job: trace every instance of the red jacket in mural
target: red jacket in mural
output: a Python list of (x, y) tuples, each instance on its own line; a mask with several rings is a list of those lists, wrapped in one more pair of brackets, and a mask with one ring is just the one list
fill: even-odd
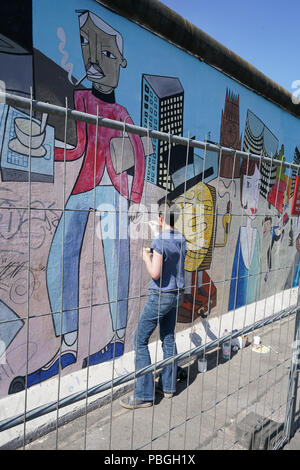
[[(128, 194), (128, 183), (126, 170), (120, 174), (116, 174), (112, 162), (110, 154), (110, 139), (117, 137), (122, 137), (123, 133), (120, 131), (99, 126), (97, 135), (95, 125), (80, 121), (76, 121), (77, 131), (77, 146), (73, 149), (67, 150), (64, 157), (64, 148), (55, 148), (55, 161), (73, 161), (79, 159), (85, 152), (85, 157), (80, 171), (71, 195), (83, 193), (90, 190), (100, 183), (105, 167), (111, 179), (113, 186), (125, 197), (136, 203), (140, 202), (142, 194), (144, 182), (145, 162), (143, 145), (139, 136), (131, 134), (129, 136), (134, 152), (135, 163), (131, 194)], [(74, 102), (76, 110), (93, 115), (97, 115), (97, 106), (99, 117), (125, 122), (128, 124), (134, 124), (126, 109), (117, 103), (110, 103), (103, 101), (95, 96), (91, 90), (79, 90), (74, 92)], [(97, 136), (97, 156), (95, 165), (96, 134)], [(96, 173), (94, 178), (94, 168), (96, 167)]]

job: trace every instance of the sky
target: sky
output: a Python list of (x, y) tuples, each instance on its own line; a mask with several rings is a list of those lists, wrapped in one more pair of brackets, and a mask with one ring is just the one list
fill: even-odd
[(287, 0), (283, 2), (276, 0), (253, 0), (249, 1), (237, 0), (160, 0), (167, 6), (191, 22), (196, 26), (250, 63), (267, 76), (292, 93), (296, 87), (295, 81), (300, 81), (300, 0)]
[[(221, 113), (228, 87), (233, 95), (240, 96), (239, 107), (241, 130), (245, 126), (248, 110), (252, 111), (276, 137), (280, 145), (284, 142), (286, 159), (291, 162), (297, 145), (299, 149), (299, 121), (289, 113), (282, 113), (280, 108), (246, 87), (204, 63), (200, 63), (191, 56), (144, 28), (137, 28), (135, 23), (117, 14), (92, 0), (54, 0), (47, 2), (37, 0), (33, 1), (34, 34), (34, 47), (71, 73), (76, 80), (83, 79), (85, 72), (78, 28), (78, 14), (76, 8), (92, 10), (107, 23), (118, 30), (124, 39), (124, 56), (128, 62), (126, 68), (121, 68), (119, 83), (116, 92), (116, 99), (125, 106), (134, 123), (141, 124), (141, 94), (142, 74), (151, 74), (178, 78), (184, 91), (184, 116), (183, 135), (203, 140), (209, 135), (211, 140), (219, 143)], [(251, 7), (241, 0), (212, 0), (204, 6), (203, 0), (162, 0), (209, 35), (242, 57), (269, 77), (292, 93), (292, 83), (300, 81), (300, 43), (298, 22), (300, 6), (296, 5), (296, 0), (288, 0), (291, 12), (281, 11), (277, 5), (278, 0), (252, 0)], [(90, 81), (86, 79), (81, 82), (84, 87), (90, 88)], [(52, 14), (53, 7), (60, 9), (58, 17)], [(298, 83), (296, 92), (300, 91), (300, 84)], [(195, 89), (200, 91), (195, 96)], [(46, 22), (40, 18), (47, 18)]]

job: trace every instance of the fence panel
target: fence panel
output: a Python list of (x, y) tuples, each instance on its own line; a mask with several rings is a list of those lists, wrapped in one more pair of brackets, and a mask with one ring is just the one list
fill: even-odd
[[(243, 150), (223, 147), (207, 140), (200, 141), (166, 132), (135, 126), (131, 123), (102, 118), (99, 107), (94, 115), (56, 106), (6, 93), (0, 93), (2, 125), (5, 129), (2, 145), (8, 150), (2, 153), (0, 218), (1, 282), (0, 354), (2, 411), (0, 417), (0, 446), (28, 448), (30, 440), (51, 431), (53, 448), (64, 448), (61, 425), (81, 419), (80, 443), (73, 439), (71, 447), (114, 449), (198, 449), (281, 448), (295, 431), (297, 408), (299, 329), (298, 306), (300, 223), (291, 211), (299, 165), (285, 161), (283, 154), (266, 155), (263, 139), (259, 148), (252, 132), (253, 116), (249, 117)], [(172, 353), (161, 350), (164, 326), (149, 331), (149, 357), (137, 364), (133, 344), (141, 335), (139, 318), (150, 294), (148, 288), (150, 278), (142, 252), (160, 232), (159, 213), (166, 221), (169, 211), (166, 201), (173, 206), (175, 234), (180, 242), (179, 268), (183, 273), (185, 284), (168, 285), (176, 297), (176, 347), (172, 344)], [(157, 378), (169, 368), (171, 382), (177, 382), (177, 392), (168, 400), (153, 395), (152, 407), (120, 413), (116, 411), (116, 399), (153, 375), (157, 392)], [(103, 412), (105, 433), (100, 444), (93, 439), (92, 415)], [(65, 141), (56, 141), (53, 129), (47, 122), (50, 114), (60, 116)], [(162, 309), (165, 274), (161, 271), (156, 283), (158, 306)], [(70, 121), (76, 121), (77, 146), (67, 143)], [(184, 239), (187, 244), (187, 254), (183, 255)], [(160, 170), (155, 175), (153, 161)], [(166, 254), (162, 240), (162, 257)]]

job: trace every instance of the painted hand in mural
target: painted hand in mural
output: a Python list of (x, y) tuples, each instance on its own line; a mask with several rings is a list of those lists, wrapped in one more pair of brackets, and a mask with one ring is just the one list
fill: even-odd
[[(129, 137), (117, 137), (111, 139), (110, 144), (110, 153), (113, 166), (117, 175), (132, 168), (135, 164), (135, 154), (133, 146)], [(152, 139), (146, 137), (142, 137), (141, 140), (143, 147), (145, 156), (149, 156), (153, 154), (153, 150)]]

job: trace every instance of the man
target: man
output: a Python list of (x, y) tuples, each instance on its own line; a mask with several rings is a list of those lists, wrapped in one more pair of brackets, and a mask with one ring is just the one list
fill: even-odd
[[(176, 205), (167, 201), (167, 203), (160, 206), (159, 211), (159, 222), (162, 232), (153, 240), (150, 252), (143, 250), (143, 259), (151, 279), (149, 286), (149, 295), (135, 331), (133, 341), (136, 357), (136, 369), (138, 370), (151, 364), (151, 360), (148, 347), (148, 341), (155, 328), (159, 324), (164, 359), (174, 357), (177, 353), (175, 338), (175, 329), (179, 300), (179, 293), (184, 287), (184, 264), (186, 253), (186, 241), (183, 235), (174, 229), (175, 220), (180, 210)], [(124, 408), (131, 409), (152, 406), (154, 398), (154, 382), (152, 372), (137, 378), (134, 394), (121, 400), (121, 404)], [(176, 391), (177, 365), (175, 361), (163, 368), (156, 390), (167, 398), (171, 398)]]
[[(145, 160), (143, 145), (139, 136), (130, 133), (129, 137), (133, 150), (134, 174), (130, 191), (126, 168), (116, 172), (111, 153), (111, 141), (117, 138), (122, 139), (122, 132), (77, 121), (77, 146), (65, 152), (63, 148), (55, 148), (55, 161), (74, 161), (84, 156), (83, 163), (62, 217), (56, 230), (49, 253), (47, 268), (47, 285), (56, 337), (62, 337), (61, 346), (49, 362), (39, 369), (27, 376), (27, 387), (49, 378), (58, 373), (59, 367), (63, 369), (77, 361), (79, 316), (79, 274), (81, 250), (90, 210), (107, 206), (106, 210), (102, 209), (100, 219), (110, 314), (112, 322), (112, 339), (105, 347), (99, 345), (99, 350), (84, 358), (82, 366), (93, 365), (122, 355), (124, 351), (124, 341), (127, 318), (127, 307), (129, 286), (130, 252), (128, 229), (128, 202), (140, 203), (144, 182)], [(120, 67), (125, 68), (127, 63), (123, 55), (123, 40), (121, 34), (90, 11), (80, 11), (79, 22), (82, 54), (87, 78), (92, 83), (92, 88), (88, 90), (75, 90), (74, 95), (75, 110), (131, 124), (133, 123), (126, 109), (115, 102), (114, 92), (119, 82)], [(112, 220), (112, 213), (114, 218), (109, 228), (110, 234), (106, 234), (107, 222)]]

